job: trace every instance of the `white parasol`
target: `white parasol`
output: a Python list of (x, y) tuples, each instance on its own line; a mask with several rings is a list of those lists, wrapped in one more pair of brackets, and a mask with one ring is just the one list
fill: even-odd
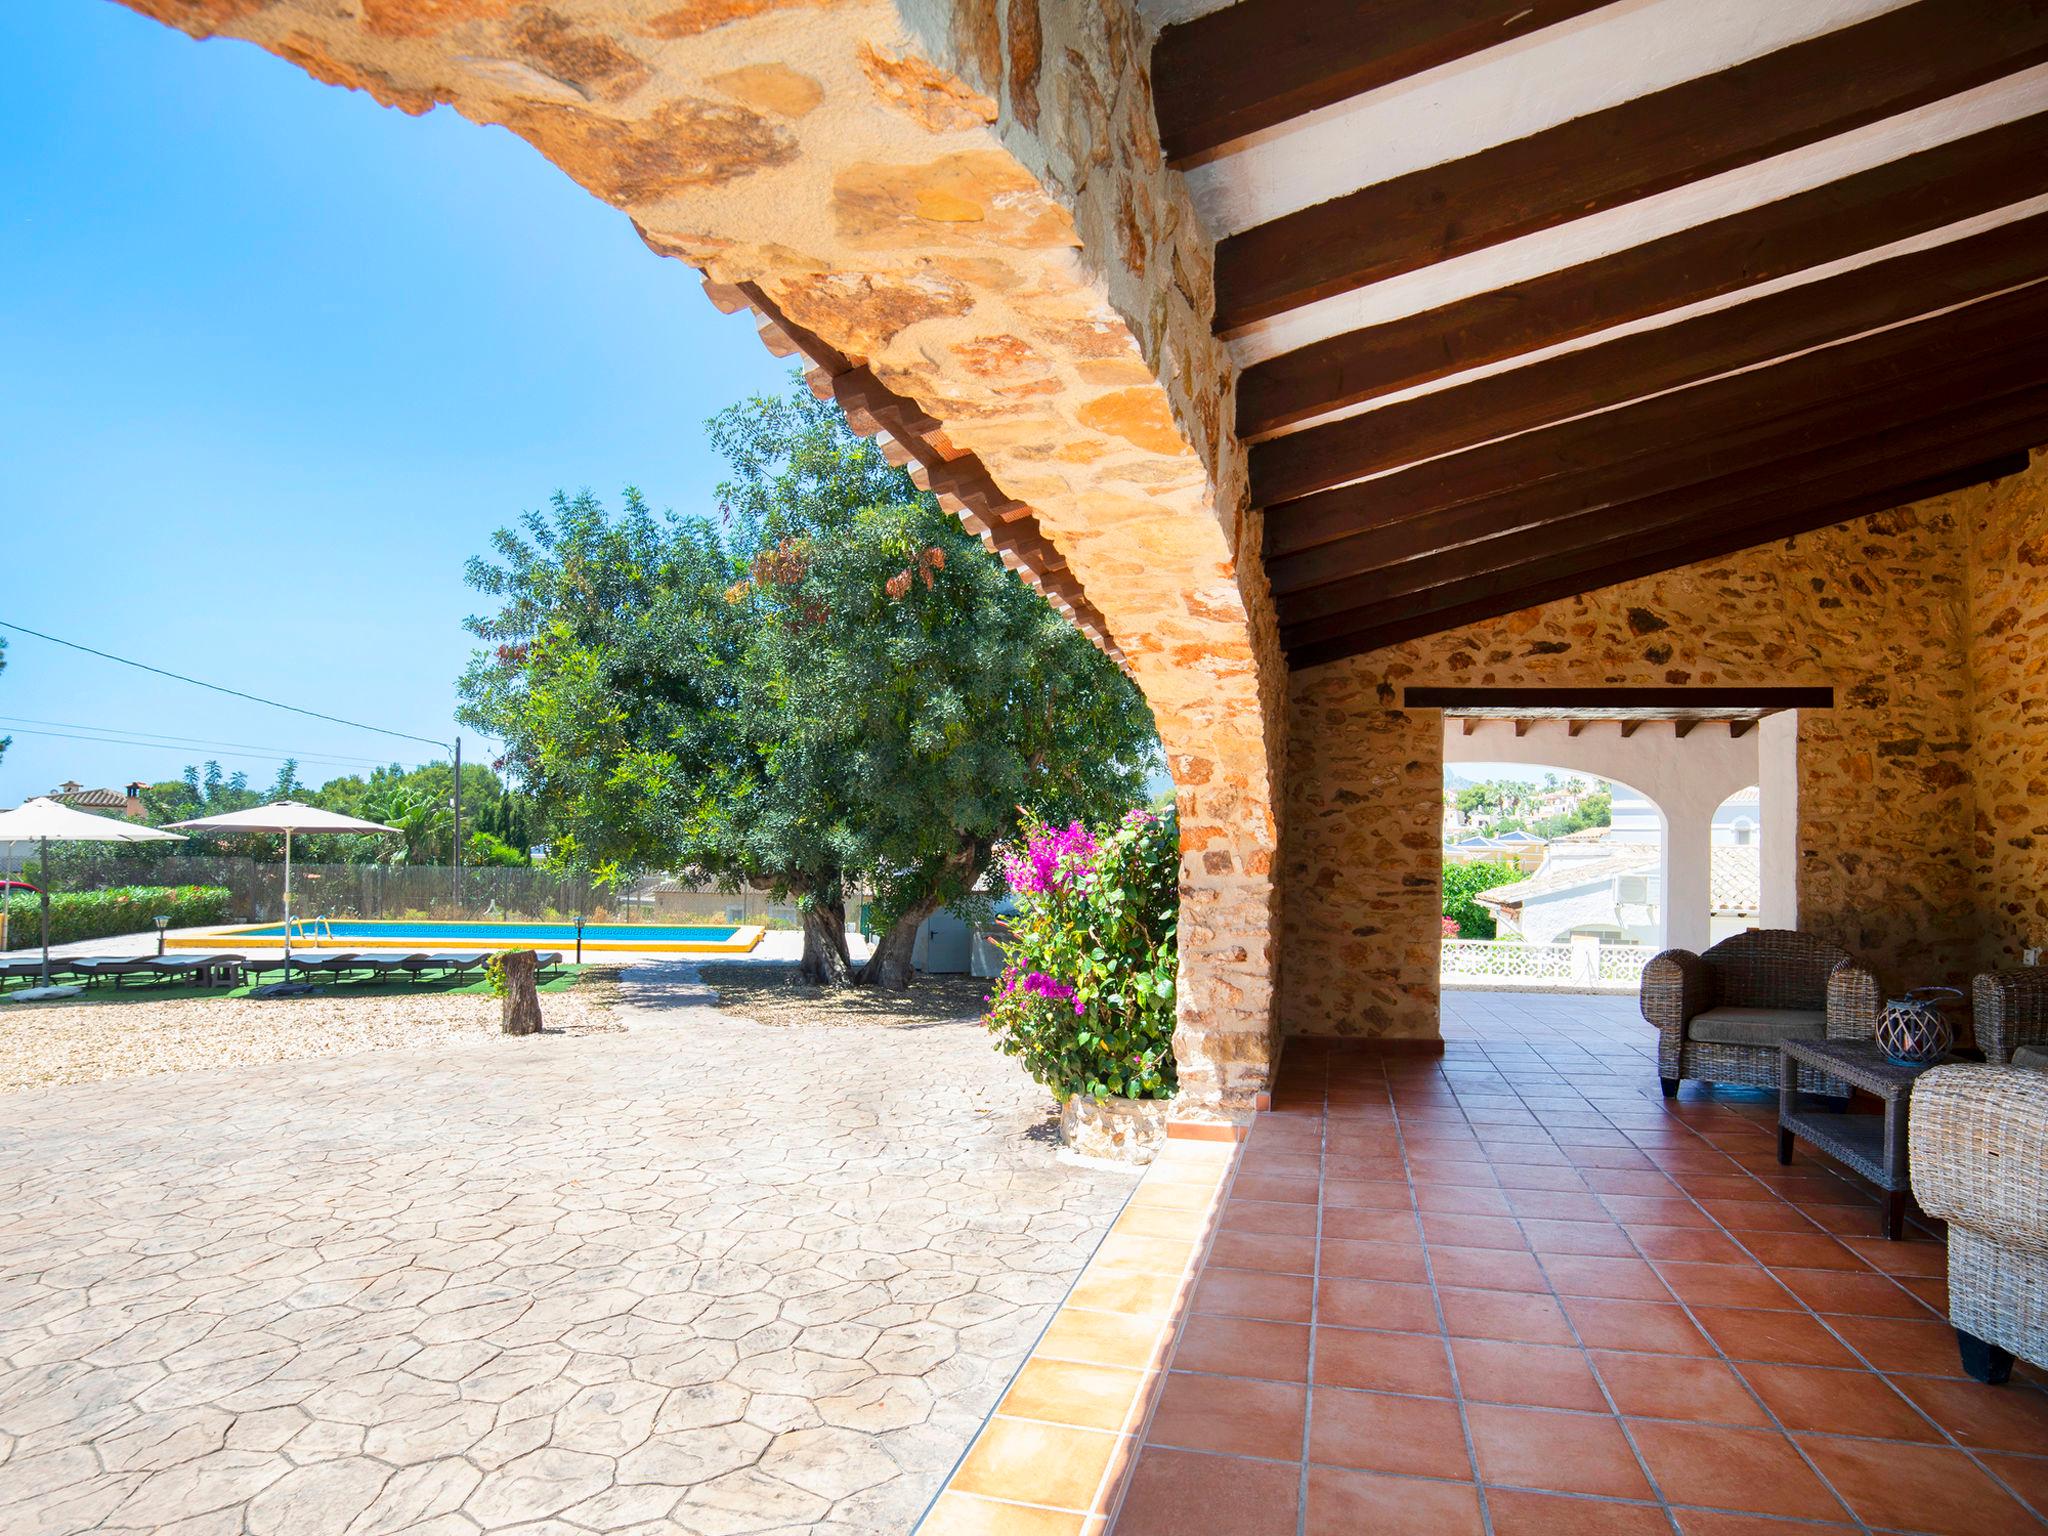
[(53, 841), (143, 842), (185, 839), (177, 835), (122, 820), (80, 812), (50, 797), (38, 797), (0, 815), (0, 842), (38, 842), (41, 846), (44, 889), (41, 895), (42, 987), (49, 987), (49, 879), (48, 844)]
[(185, 830), (224, 833), (282, 833), (285, 839), (284, 902), (284, 947), (289, 957), (292, 941), (291, 898), (291, 860), (292, 838), (297, 833), (330, 834), (400, 833), (401, 829), (332, 812), (293, 801), (282, 801), (250, 809), (170, 824)]

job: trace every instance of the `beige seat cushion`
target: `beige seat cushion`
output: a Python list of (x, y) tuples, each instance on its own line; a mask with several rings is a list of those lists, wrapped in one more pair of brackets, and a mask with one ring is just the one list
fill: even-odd
[(2048, 1073), (2048, 1049), (2032, 1046), (2022, 1046), (2014, 1051), (2011, 1060), (2012, 1065), (2046, 1073)]
[(1687, 1025), (1687, 1037), (1695, 1042), (1766, 1047), (1774, 1047), (1786, 1039), (1821, 1039), (1826, 1037), (1826, 1016), (1824, 1011), (1730, 1007), (1719, 1007), (1695, 1016)]

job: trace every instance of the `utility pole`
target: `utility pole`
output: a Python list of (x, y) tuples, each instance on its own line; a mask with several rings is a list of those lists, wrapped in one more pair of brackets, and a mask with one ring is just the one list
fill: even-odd
[(461, 863), (462, 745), (459, 734), (454, 740), (453, 836), (451, 882), (454, 907), (458, 917), (461, 911), (460, 876)]

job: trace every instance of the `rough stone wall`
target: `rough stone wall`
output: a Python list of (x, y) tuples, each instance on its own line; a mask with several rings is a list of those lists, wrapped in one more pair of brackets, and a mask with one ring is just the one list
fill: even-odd
[[(2039, 460), (2027, 511), (2008, 489), (1988, 511), (1983, 487), (1296, 674), (1293, 680), (1283, 868), (1282, 1025), (1289, 1032), (1429, 1037), (1437, 1033), (1441, 714), (1398, 709), (1403, 686), (1701, 686), (1832, 685), (1837, 707), (1800, 716), (1800, 924), (1866, 956), (1895, 985), (1966, 976), (1978, 962), (1976, 806), (1971, 785), (1973, 699), (1966, 624), (1969, 527), (1978, 518), (1986, 559), (2025, 584), (2025, 558), (1991, 553), (2042, 533)], [(2000, 777), (2040, 821), (2044, 710), (2041, 665), (2018, 641), (2000, 652), (2029, 677), (2029, 737), (2014, 736)], [(2040, 855), (2007, 839), (1997, 857), (2008, 874)], [(2023, 628), (2048, 624), (2044, 594), (2028, 590)]]
[(649, 247), (700, 267), (718, 284), (756, 283), (777, 307), (942, 422), (939, 442), (979, 456), (1005, 494), (1024, 500), (1099, 612), (1154, 708), (1180, 792), (1185, 843), (1181, 1057), (1185, 1093), (1198, 1104), (1237, 1105), (1264, 1084), (1272, 1042), (1274, 791), (1285, 689), (1269, 602), (1245, 524), (1243, 457), (1227, 426), (1228, 363), (1203, 328), (1210, 260), (1178, 178), (1161, 168), (1144, 65), (1150, 45), (1128, 0), (1072, 5), (1012, 0), (839, 0), (127, 0), (192, 35), (246, 38), (314, 74), (415, 114), (439, 104), (519, 134), (596, 196), (628, 212)]
[(2026, 475), (1998, 481), (1971, 493), (1968, 513), (1973, 685), (1974, 873), (1983, 940), (1980, 963), (1988, 968), (2018, 965), (2026, 948), (2048, 946), (2048, 450), (2038, 450)]

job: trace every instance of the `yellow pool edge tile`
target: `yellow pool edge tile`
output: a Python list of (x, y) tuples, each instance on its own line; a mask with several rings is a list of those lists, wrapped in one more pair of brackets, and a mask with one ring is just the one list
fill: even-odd
[[(1165, 1141), (1072, 1287), (922, 1518), (912, 1536), (1105, 1536), (1161, 1380), (1182, 1309), (1208, 1250), (1217, 1212), (1242, 1142), (1234, 1139), (1185, 1138)], [(1046, 1387), (1067, 1376), (1104, 1388), (1067, 1408)], [(1136, 1383), (1116, 1428), (1107, 1426), (1125, 1377)], [(1102, 1458), (1090, 1495), (1079, 1492), (1087, 1477), (1072, 1474)]]

